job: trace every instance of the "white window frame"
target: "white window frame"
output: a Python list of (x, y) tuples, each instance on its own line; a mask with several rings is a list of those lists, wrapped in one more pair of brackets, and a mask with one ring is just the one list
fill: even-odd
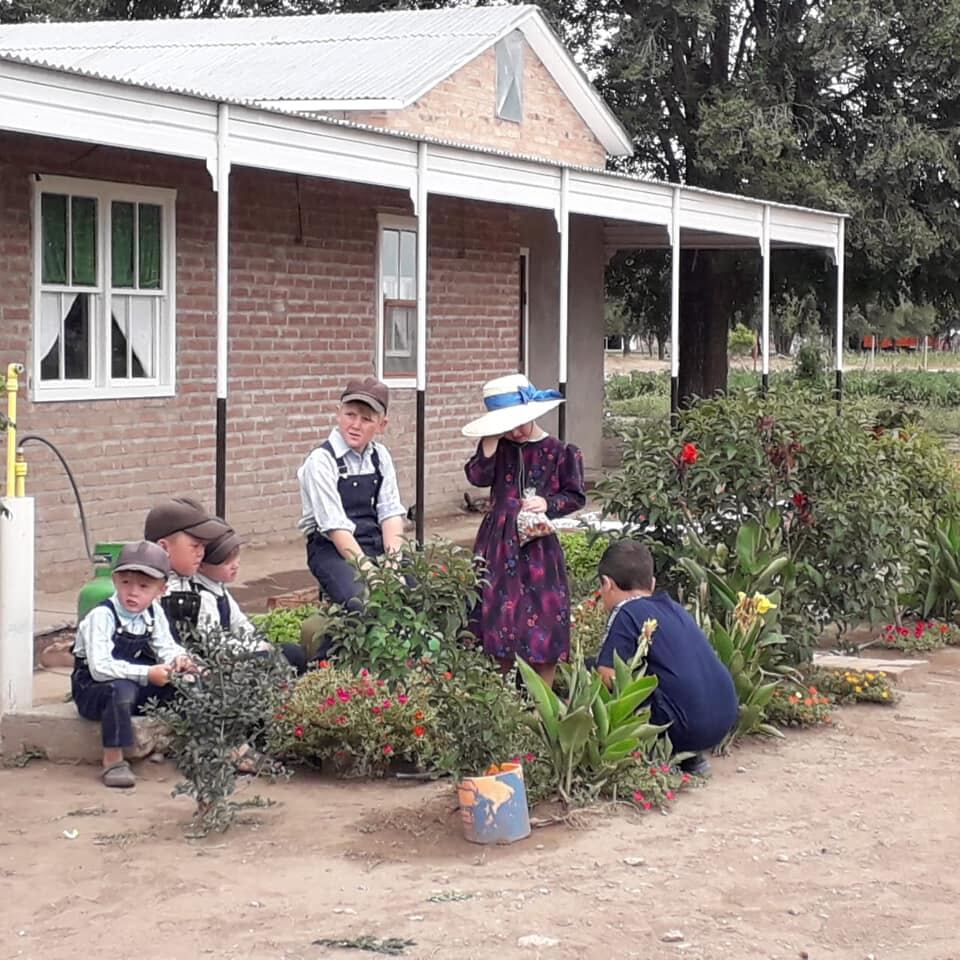
[[(33, 176), (33, 241), (32, 342), (31, 399), (37, 402), (167, 397), (175, 396), (176, 329), (176, 190), (110, 182), (44, 175)], [(155, 205), (161, 208), (163, 266), (160, 291), (138, 292), (136, 296), (155, 297), (161, 301), (154, 377), (114, 379), (112, 375), (111, 326), (112, 269), (111, 214), (113, 201)], [(42, 284), (42, 234), (41, 197), (45, 193), (90, 197), (97, 199), (97, 285), (90, 286)], [(90, 378), (86, 380), (46, 381), (41, 380), (41, 340), (39, 334), (43, 291), (69, 294), (88, 293), (95, 297), (96, 307), (90, 319), (91, 357)]]
[[(411, 231), (416, 235), (418, 228), (417, 218), (386, 214), (378, 214), (377, 227), (377, 274), (376, 278), (377, 310), (376, 361), (377, 377), (391, 386), (399, 388), (414, 388), (418, 385), (415, 372), (408, 374), (393, 374), (384, 372), (385, 338), (386, 334), (385, 325), (383, 286), (383, 230), (400, 230)], [(415, 329), (419, 335), (420, 330), (419, 317), (415, 312)], [(414, 342), (412, 356), (416, 358), (416, 346)]]

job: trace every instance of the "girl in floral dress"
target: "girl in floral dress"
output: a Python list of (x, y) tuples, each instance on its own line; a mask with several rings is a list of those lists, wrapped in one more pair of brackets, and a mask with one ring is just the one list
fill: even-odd
[(512, 375), (487, 382), (482, 393), (487, 413), (462, 428), (465, 436), (480, 438), (477, 449), (464, 468), (468, 481), (477, 487), (491, 487), (490, 511), (479, 526), (474, 552), (485, 561), (487, 583), (472, 618), (472, 630), (486, 653), (498, 661), (505, 673), (519, 656), (532, 665), (549, 685), (553, 683), (557, 662), (568, 656), (570, 641), (570, 598), (563, 550), (555, 533), (549, 532), (522, 544), (518, 531), (518, 514), (537, 514), (549, 519), (564, 516), (585, 506), (582, 454), (579, 449), (545, 433), (535, 420), (564, 401), (557, 391), (538, 391), (523, 375)]

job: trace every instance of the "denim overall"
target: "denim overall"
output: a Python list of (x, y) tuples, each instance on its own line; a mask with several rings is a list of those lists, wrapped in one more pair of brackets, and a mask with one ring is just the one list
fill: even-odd
[[(201, 603), (199, 589), (191, 581), (191, 590), (183, 590), (173, 591), (160, 598), (160, 604), (167, 617), (173, 638), (180, 646), (185, 646), (184, 639), (180, 633), (179, 627), (186, 627), (185, 631), (188, 640), (190, 631), (198, 626)], [(227, 618), (229, 620), (229, 612)]]
[[(384, 551), (383, 540), (378, 517), (377, 503), (383, 478), (381, 473), (379, 456), (374, 446), (371, 455), (374, 473), (350, 476), (343, 458), (335, 458), (339, 473), (338, 490), (346, 515), (355, 525), (354, 536), (366, 556), (381, 556)], [(318, 531), (310, 536), (307, 543), (308, 566), (320, 584), (322, 594), (331, 601), (356, 609), (361, 588), (355, 580), (355, 570), (340, 554), (333, 542)], [(328, 440), (320, 447), (334, 457), (334, 451)]]
[[(136, 680), (124, 679), (97, 681), (91, 676), (85, 657), (76, 657), (71, 680), (72, 696), (80, 715), (87, 719), (101, 722), (103, 748), (130, 747), (134, 744), (132, 717), (142, 712), (142, 708), (148, 699), (168, 700), (176, 692), (173, 686), (140, 685)], [(113, 646), (112, 654), (114, 658), (128, 663), (152, 666), (159, 662), (151, 647), (155, 622), (148, 620), (148, 631), (143, 634), (134, 634), (126, 631), (111, 600), (107, 599), (100, 604), (111, 611), (114, 621)]]

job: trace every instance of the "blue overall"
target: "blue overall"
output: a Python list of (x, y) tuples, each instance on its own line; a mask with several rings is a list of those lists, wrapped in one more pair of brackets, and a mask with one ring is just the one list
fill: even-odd
[[(298, 676), (306, 672), (306, 655), (304, 649), (298, 644), (282, 644), (280, 648), (283, 655), (289, 664), (294, 667)], [(221, 628), (225, 631), (231, 630), (231, 615), (229, 599), (225, 591), (219, 594), (214, 594)], [(269, 656), (271, 651), (265, 651), (264, 655)], [(199, 589), (207, 589), (202, 585)]]
[[(81, 717), (101, 723), (103, 748), (131, 747), (135, 744), (132, 717), (141, 713), (146, 701), (152, 698), (162, 701), (170, 699), (176, 692), (172, 685), (157, 686), (150, 684), (142, 685), (131, 679), (96, 680), (91, 676), (85, 657), (76, 657), (71, 680), (72, 696)], [(113, 647), (112, 654), (115, 659), (135, 664), (156, 665), (158, 661), (150, 645), (153, 634), (153, 623), (147, 633), (138, 635), (127, 632), (123, 627), (114, 605), (108, 598), (99, 605), (110, 609), (114, 619)]]
[[(338, 490), (346, 515), (355, 525), (354, 536), (366, 556), (381, 556), (385, 550), (378, 516), (377, 503), (383, 480), (378, 453), (374, 447), (371, 456), (375, 471), (371, 474), (349, 475), (343, 458), (335, 458), (339, 473)], [(352, 609), (360, 609), (359, 596), (362, 590), (355, 578), (355, 568), (341, 556), (333, 542), (318, 530), (310, 536), (307, 542), (307, 558), (309, 568), (318, 581), (322, 592), (329, 600)], [(331, 445), (328, 441), (321, 445), (330, 455), (335, 456)]]

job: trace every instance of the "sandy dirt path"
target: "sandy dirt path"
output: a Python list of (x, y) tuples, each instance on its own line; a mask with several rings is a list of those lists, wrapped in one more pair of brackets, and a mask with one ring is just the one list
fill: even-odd
[[(420, 960), (688, 958), (854, 960), (957, 960), (960, 956), (960, 774), (960, 650), (947, 650), (900, 678), (903, 700), (896, 708), (861, 706), (839, 710), (836, 727), (790, 733), (784, 742), (753, 741), (716, 763), (711, 784), (683, 794), (668, 814), (591, 816), (585, 826), (538, 828), (530, 839), (508, 848), (481, 848), (463, 841), (448, 784), (340, 783), (308, 775), (256, 789), (277, 802), (224, 835), (193, 842), (183, 837), (190, 802), (169, 796), (177, 774), (167, 765), (142, 764), (137, 789), (126, 793), (100, 788), (92, 769), (39, 763), (0, 771), (0, 959), (69, 960), (91, 956), (153, 960), (176, 958), (375, 958), (378, 954), (313, 946), (317, 937), (394, 936), (417, 941), (402, 955)], [(558, 941), (549, 947), (520, 947), (517, 940), (532, 933)], [(106, 808), (100, 816), (69, 814), (86, 808)], [(429, 899), (458, 892), (471, 899)], [(673, 930), (683, 935), (676, 943), (662, 939)]]

